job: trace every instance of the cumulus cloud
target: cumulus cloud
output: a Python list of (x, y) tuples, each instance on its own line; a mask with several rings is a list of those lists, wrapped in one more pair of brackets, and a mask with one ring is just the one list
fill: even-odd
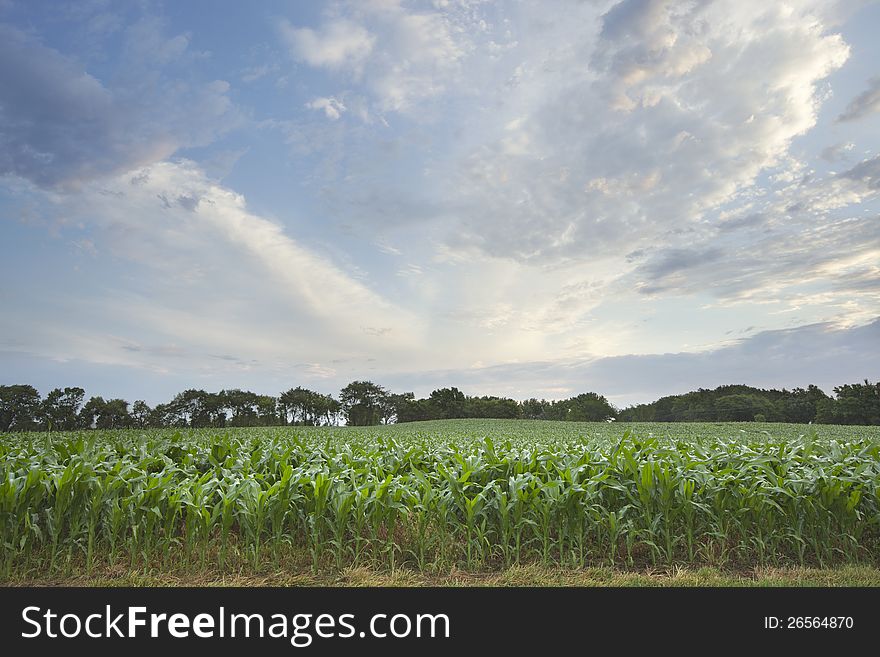
[(339, 19), (328, 22), (318, 31), (309, 28), (293, 26), (286, 18), (279, 22), (280, 33), (295, 58), (317, 67), (360, 69), (376, 43), (376, 37), (363, 27), (346, 19)]
[[(864, 321), (880, 310), (870, 260), (878, 249), (875, 217), (847, 210), (874, 197), (872, 165), (866, 164), (841, 173), (818, 174), (791, 154), (792, 141), (814, 128), (831, 76), (843, 66), (851, 51), (839, 34), (835, 5), (807, 2), (792, 7), (763, 2), (630, 0), (605, 4), (560, 2), (507, 5), (498, 14), (475, 9), (466, 17), (437, 9), (436, 25), (447, 24), (455, 54), (441, 58), (460, 62), (439, 76), (443, 89), (430, 98), (440, 120), (428, 120), (430, 129), (396, 138), (403, 156), (382, 161), (380, 143), (355, 140), (338, 121), (326, 130), (335, 139), (319, 151), (335, 155), (342, 144), (370, 160), (368, 175), (337, 157), (326, 200), (362, 236), (380, 234), (423, 254), (431, 248), (435, 267), (417, 276), (400, 276), (419, 297), (411, 302), (436, 317), (434, 338), (458, 355), (454, 342), (469, 342), (484, 362), (536, 358), (562, 352), (572, 355), (622, 353), (662, 339), (641, 320), (667, 299), (682, 299), (682, 313), (699, 304), (722, 310), (736, 305), (748, 314), (776, 313), (765, 325), (777, 327), (794, 318), (803, 323), (835, 317)], [(365, 63), (361, 84), (377, 103), (390, 95), (376, 95), (391, 27), (415, 11), (389, 2), (385, 16), (373, 6), (346, 14), (380, 36)], [(696, 342), (715, 345), (720, 333), (708, 323)], [(431, 111), (416, 103), (422, 119)]]
[[(0, 24), (0, 174), (19, 176), (42, 186), (76, 185), (101, 176), (111, 175), (166, 158), (180, 148), (208, 143), (236, 119), (228, 95), (229, 84), (221, 80), (194, 85), (174, 83), (161, 77), (121, 82), (118, 86), (108, 86), (89, 74), (81, 64), (14, 27)], [(145, 33), (153, 34), (151, 57), (167, 62), (186, 50), (188, 41), (182, 36), (164, 40), (156, 32), (141, 28), (133, 38), (142, 39)]]
[(684, 229), (751, 192), (760, 173), (784, 162), (791, 140), (814, 126), (821, 97), (818, 85), (845, 62), (850, 51), (839, 35), (826, 32), (807, 6), (790, 10), (778, 4), (731, 2), (677, 3), (627, 0), (601, 16), (589, 10), (552, 12), (559, 18), (546, 18), (540, 40), (523, 47), (514, 84), (498, 91), (501, 114), (495, 132), (475, 120), (486, 135), (496, 135), (465, 156), (447, 191), (464, 207), (464, 237), (492, 255), (539, 262), (563, 258), (584, 259), (596, 251), (648, 245), (670, 231)]
[(347, 75), (343, 80), (361, 83), (369, 94), (377, 112), (405, 112), (413, 109), (423, 101), (445, 92), (469, 49), (469, 36), (456, 22), (461, 14), (460, 8), (446, 6), (443, 11), (413, 11), (396, 2), (352, 3), (352, 16), (327, 18), (317, 29), (295, 26), (283, 18), (279, 23), (279, 31), (293, 58), (314, 67), (328, 69)]
[(332, 120), (337, 120), (347, 109), (345, 105), (338, 99), (331, 97), (318, 97), (307, 103), (306, 107), (314, 110), (323, 111), (326, 117)]
[(837, 120), (839, 122), (844, 122), (855, 121), (874, 113), (880, 111), (880, 76), (869, 79), (868, 88), (853, 99), (848, 105), (844, 112), (840, 114)]
[[(274, 193), (251, 202), (216, 180), (243, 151), (240, 143), (186, 153), (202, 163), (168, 160), (180, 148), (209, 144), (237, 119), (229, 84), (204, 73), (219, 65), (198, 49), (199, 35), (146, 19), (114, 31), (120, 62), (95, 67), (12, 27), (0, 42), (0, 164), (11, 215), (37, 226), (41, 215), (81, 272), (98, 272), (90, 284), (70, 285), (68, 298), (20, 299), (16, 322), (0, 317), (4, 346), (91, 361), (235, 377), (229, 385), (247, 385), (247, 373), (259, 368), (268, 379), (287, 371), (331, 385), (360, 377), (394, 376), (401, 386), (420, 372), (451, 368), (426, 378), (442, 385), (498, 381), (489, 392), (561, 395), (580, 391), (614, 364), (640, 380), (640, 367), (709, 368), (700, 353), (600, 361), (599, 356), (691, 350), (731, 355), (717, 344), (740, 327), (817, 326), (799, 337), (838, 335), (825, 320), (864, 323), (880, 315), (880, 240), (877, 225), (880, 167), (865, 135), (809, 134), (851, 53), (839, 32), (841, 4), (807, 0), (789, 5), (748, 0), (499, 3), (342, 1), (327, 5), (309, 25), (280, 21), (276, 30), (288, 56), (267, 63), (248, 53), (243, 78), (254, 81), (285, 66), (303, 73), (271, 103), (260, 105), (271, 85), (244, 85), (238, 90), (284, 139), (252, 146), (274, 175), (298, 175), (307, 216), (291, 216)], [(50, 321), (59, 313), (71, 319), (66, 328)], [(244, 192), (256, 176), (236, 178)]]

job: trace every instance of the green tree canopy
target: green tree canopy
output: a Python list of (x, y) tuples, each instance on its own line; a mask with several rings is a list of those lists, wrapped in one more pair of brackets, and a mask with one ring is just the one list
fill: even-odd
[(381, 386), (369, 381), (354, 381), (341, 390), (339, 401), (341, 405), (341, 409), (347, 424), (355, 426), (363, 426), (378, 425), (383, 418), (387, 416), (388, 392)]
[(26, 431), (39, 429), (42, 412), (41, 399), (39, 393), (32, 385), (2, 385), (0, 389), (0, 431)]
[(77, 429), (79, 422), (79, 415), (85, 395), (84, 389), (79, 387), (67, 387), (63, 389), (55, 388), (48, 393), (42, 405), (47, 428), (51, 430), (67, 431)]

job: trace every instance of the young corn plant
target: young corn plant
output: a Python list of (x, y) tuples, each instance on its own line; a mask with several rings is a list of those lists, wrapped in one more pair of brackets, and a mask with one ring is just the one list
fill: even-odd
[(629, 567), (645, 562), (725, 565), (877, 563), (880, 552), (880, 434), (872, 428), (779, 426), (779, 437), (738, 425), (634, 425), (622, 434), (616, 425), (469, 421), (341, 429), (307, 427), (53, 433), (0, 436), (0, 574), (7, 579), (21, 572), (67, 573), (81, 564), (87, 572), (101, 563), (132, 568), (249, 568), (258, 572), (267, 553), (278, 568), (288, 551), (308, 551), (314, 568), (366, 563), (383, 570), (404, 564), (422, 570), (442, 570), (454, 565), (473, 569), (529, 562), (579, 567), (598, 562)]

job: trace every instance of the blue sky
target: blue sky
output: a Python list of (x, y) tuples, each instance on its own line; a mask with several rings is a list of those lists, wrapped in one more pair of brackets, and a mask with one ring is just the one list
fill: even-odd
[(358, 2), (0, 2), (0, 383), (31, 383), (44, 393), (56, 386), (81, 385), (90, 393), (160, 402), (185, 388), (247, 388), (272, 395), (298, 384), (333, 394), (350, 380), (368, 378), (395, 390), (425, 395), (438, 386), (457, 385), (468, 393), (561, 398), (592, 389), (620, 406), (726, 382), (785, 388), (876, 380), (880, 364), (880, 4), (867, 2), (664, 1), (660, 0), (511, 2), (366, 0)]

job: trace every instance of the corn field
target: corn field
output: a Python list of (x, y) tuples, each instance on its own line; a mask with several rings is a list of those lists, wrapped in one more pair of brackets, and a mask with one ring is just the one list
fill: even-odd
[(567, 567), (702, 564), (718, 566), (877, 563), (880, 532), (880, 433), (877, 428), (747, 424), (627, 425), (493, 420), (429, 422), (370, 428), (289, 428), (214, 430), (102, 431), (0, 435), (0, 536), (4, 577), (27, 572), (49, 574), (88, 571), (97, 565), (192, 570), (208, 567), (256, 571), (289, 566), (293, 555), (316, 570), (361, 566), (435, 571), (452, 568), (480, 570), (533, 562)]

